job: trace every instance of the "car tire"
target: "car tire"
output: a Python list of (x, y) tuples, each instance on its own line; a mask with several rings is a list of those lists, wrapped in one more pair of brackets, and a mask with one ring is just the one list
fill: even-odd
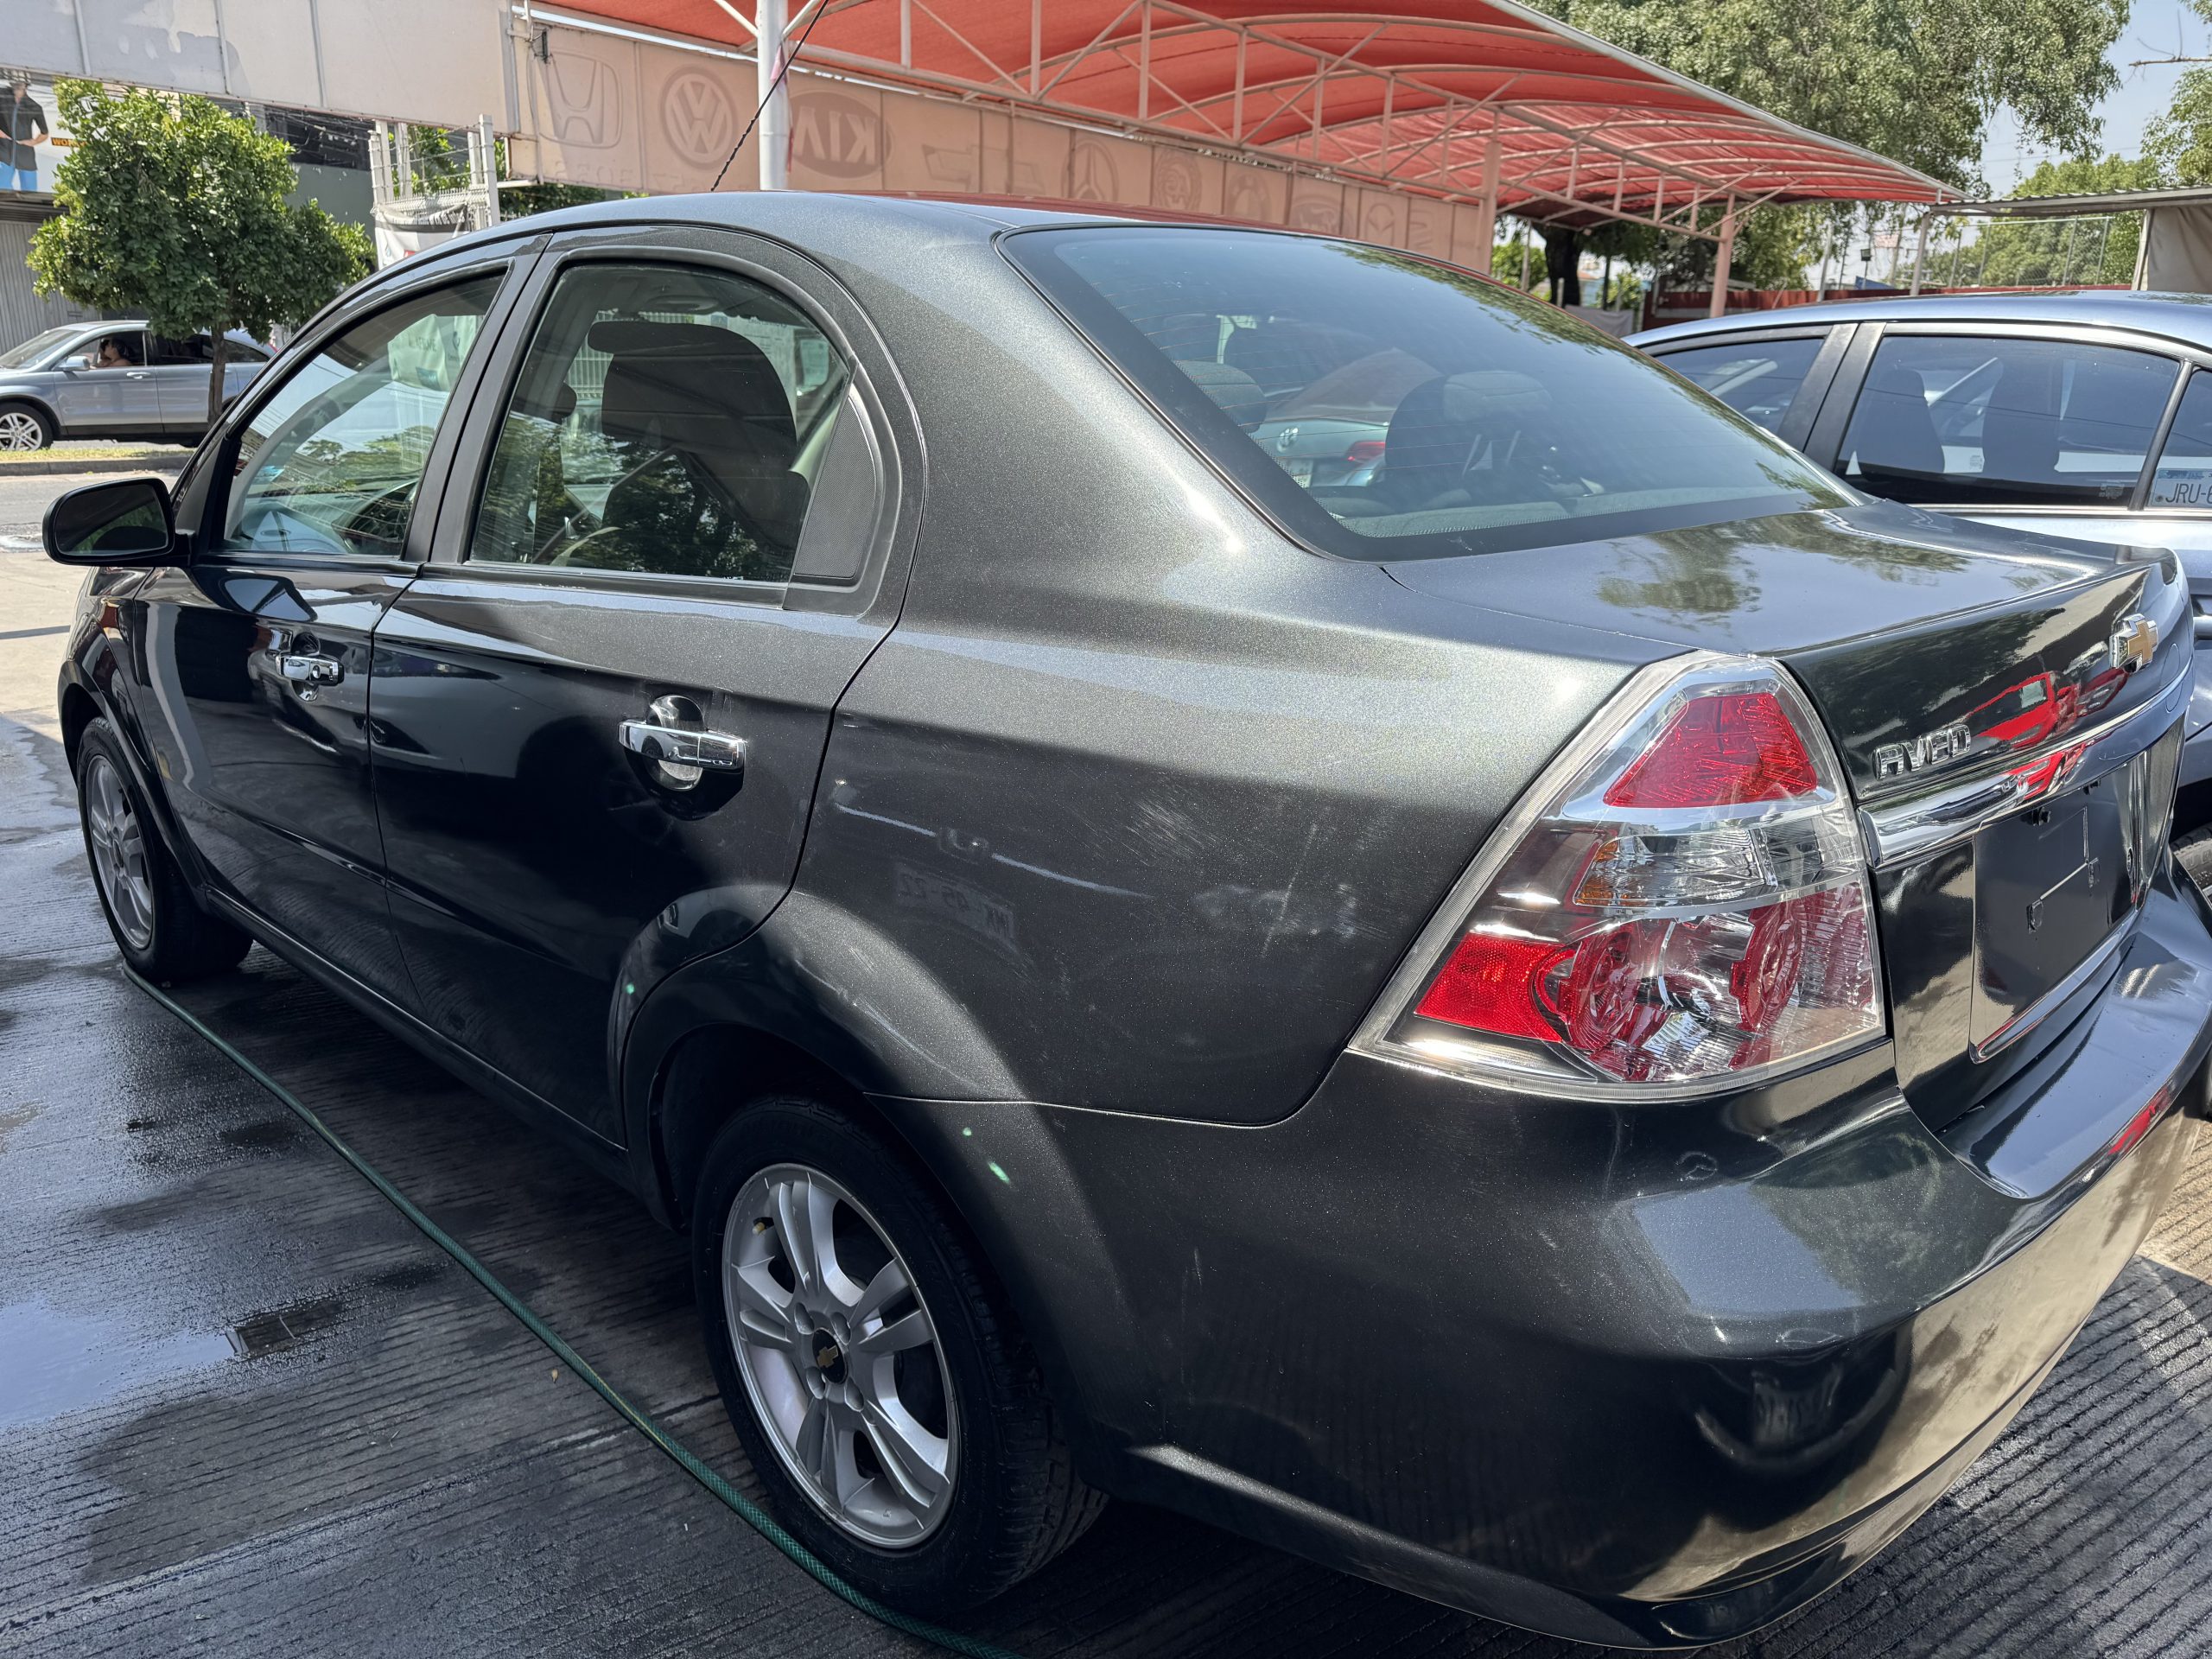
[(172, 983), (203, 977), (237, 966), (252, 943), (245, 931), (203, 909), (163, 841), (144, 797), (134, 779), (117, 734), (104, 716), (88, 724), (79, 741), (76, 765), (81, 826), (100, 904), (121, 954), (137, 972), (157, 982)]
[[(1005, 1300), (956, 1220), (913, 1160), (842, 1112), (805, 1096), (775, 1096), (748, 1104), (721, 1130), (703, 1162), (690, 1215), (695, 1286), (706, 1344), (726, 1407), (773, 1512), (807, 1548), (852, 1584), (887, 1604), (922, 1616), (944, 1615), (991, 1599), (1042, 1566), (1084, 1532), (1105, 1503), (1077, 1475), (1035, 1360)], [(824, 1231), (832, 1241), (823, 1268), (804, 1289), (793, 1266), (792, 1230), (804, 1254)], [(906, 1339), (925, 1329), (931, 1339), (886, 1357), (861, 1347), (896, 1327)], [(943, 1445), (942, 1493), (915, 1472)], [(894, 1281), (906, 1287), (867, 1313), (870, 1293)]]
[(2177, 862), (2201, 889), (2212, 894), (2212, 825), (2206, 825), (2190, 832), (2174, 842), (2173, 852)]
[(20, 402), (0, 403), (0, 452), (22, 453), (49, 448), (58, 434), (51, 418), (35, 404)]

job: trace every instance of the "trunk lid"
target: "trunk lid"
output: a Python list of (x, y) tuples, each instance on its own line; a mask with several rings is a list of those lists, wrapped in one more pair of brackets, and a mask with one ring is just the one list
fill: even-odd
[(1811, 696), (1849, 774), (1875, 863), (1881, 938), (1901, 1084), (1915, 1109), (1938, 1127), (1964, 1113), (2047, 1048), (2103, 986), (2099, 972), (2133, 920), (2166, 823), (2190, 687), (2192, 634), (2188, 588), (2171, 557), (2039, 539), (1883, 503), (1569, 545), (1390, 565), (1395, 579), (1433, 597), (1594, 626), (1694, 649), (1763, 654), (1786, 664)]

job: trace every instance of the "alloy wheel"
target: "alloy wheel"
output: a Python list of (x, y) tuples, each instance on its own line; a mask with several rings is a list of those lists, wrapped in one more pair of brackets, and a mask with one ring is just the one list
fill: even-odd
[(35, 416), (20, 410), (0, 410), (0, 451), (29, 451), (42, 448), (42, 431)]
[(721, 1254), (725, 1309), (740, 1371), (755, 1413), (795, 1483), (843, 1532), (880, 1548), (911, 1548), (932, 1534), (948, 1511), (957, 1473), (958, 1429), (950, 1380), (934, 1323), (905, 1262), (870, 1213), (843, 1186), (816, 1169), (785, 1163), (759, 1171), (741, 1189), (726, 1219)]
[(154, 888), (144, 832), (115, 766), (105, 754), (95, 754), (86, 767), (83, 794), (85, 815), (98, 882), (118, 930), (133, 949), (143, 952), (150, 948), (154, 931)]

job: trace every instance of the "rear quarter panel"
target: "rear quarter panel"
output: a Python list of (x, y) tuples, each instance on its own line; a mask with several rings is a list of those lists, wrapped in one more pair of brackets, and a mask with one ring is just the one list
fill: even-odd
[[(905, 611), (838, 709), (791, 912), (763, 931), (806, 956), (785, 981), (815, 987), (880, 1065), (880, 1091), (944, 1098), (1004, 1098), (1243, 1122), (1282, 1117), (1310, 1092), (1484, 836), (1542, 764), (1634, 666), (1671, 647), (1568, 625), (1438, 603), (1406, 590), (1375, 565), (1326, 559), (1290, 544), (1243, 504), (988, 246), (935, 250), (905, 264), (896, 285), (843, 267), (898, 358), (924, 422), (931, 487)], [(792, 918), (842, 912), (852, 925), (798, 928)]]

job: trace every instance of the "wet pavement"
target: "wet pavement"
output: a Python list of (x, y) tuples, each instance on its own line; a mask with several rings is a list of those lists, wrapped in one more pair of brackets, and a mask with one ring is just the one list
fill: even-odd
[[(54, 1655), (392, 1653), (916, 1654), (928, 1649), (846, 1607), (790, 1564), (602, 1402), (271, 1096), (121, 976), (92, 896), (50, 702), (73, 577), (11, 546), (69, 478), (0, 483), (0, 1652)], [(2170, 1213), (2025, 1414), (1946, 1499), (1873, 1566), (1817, 1605), (1726, 1652), (1744, 1656), (2198, 1654), (2212, 1641), (2212, 1137)], [(629, 1199), (260, 950), (237, 971), (179, 994), (181, 1001), (321, 1116), (624, 1391), (742, 1488), (750, 1484), (699, 1350), (683, 1250)], [(963, 1628), (1025, 1655), (1561, 1655), (1589, 1653), (1433, 1607), (1159, 1513), (1120, 1504), (1068, 1556)]]

